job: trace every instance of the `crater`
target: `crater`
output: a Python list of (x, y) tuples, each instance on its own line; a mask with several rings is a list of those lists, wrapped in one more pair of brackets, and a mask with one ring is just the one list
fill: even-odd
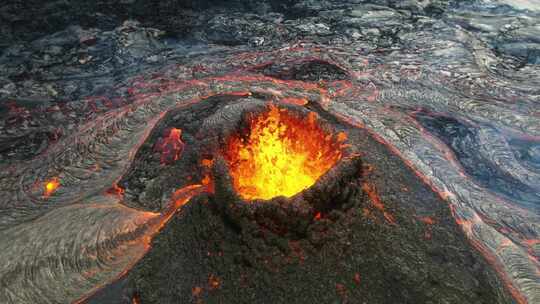
[(347, 137), (344, 132), (334, 133), (324, 128), (323, 124), (318, 121), (317, 113), (311, 112), (302, 117), (291, 110), (271, 105), (263, 112), (249, 117), (243, 130), (229, 137), (226, 148), (223, 153), (227, 161), (235, 190), (244, 200), (263, 199), (270, 199), (277, 196), (290, 197), (313, 185), (319, 177), (325, 173), (342, 158)]

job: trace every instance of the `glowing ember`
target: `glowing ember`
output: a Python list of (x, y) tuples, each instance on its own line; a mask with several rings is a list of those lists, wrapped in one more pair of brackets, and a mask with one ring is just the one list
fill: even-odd
[(132, 300), (132, 304), (140, 304), (140, 301), (138, 296), (136, 295), (134, 296), (133, 296)]
[(182, 129), (172, 128), (168, 132), (168, 134), (164, 137), (159, 139), (155, 146), (155, 150), (161, 152), (160, 164), (164, 165), (169, 165), (178, 160), (184, 148), (184, 144), (182, 140), (181, 141)]
[(220, 279), (216, 276), (212, 274), (210, 276), (208, 281), (210, 289), (214, 290), (220, 287), (221, 283)]
[(125, 190), (116, 183), (114, 183), (111, 188), (110, 188), (105, 192), (108, 194), (115, 195), (121, 197), (124, 195), (125, 191)]
[(44, 188), (44, 197), (48, 197), (54, 193), (58, 188), (60, 186), (60, 182), (58, 178), (55, 177), (45, 183)]
[(313, 185), (318, 178), (329, 170), (342, 156), (342, 144), (347, 138), (345, 133), (340, 133), (335, 136), (326, 132), (317, 122), (316, 113), (311, 113), (304, 118), (297, 117), (286, 110), (270, 105), (269, 110), (254, 118), (249, 123), (249, 134), (243, 137), (239, 135), (230, 137), (225, 155), (228, 162), (235, 189), (243, 199), (269, 199), (280, 195), (289, 197)]

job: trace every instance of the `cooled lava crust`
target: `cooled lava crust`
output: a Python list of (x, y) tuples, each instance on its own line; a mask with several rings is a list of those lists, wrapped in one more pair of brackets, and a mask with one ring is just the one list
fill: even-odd
[[(337, 119), (309, 101), (304, 106), (275, 103), (271, 104), (301, 117), (314, 113), (325, 130), (334, 134), (347, 133), (347, 144), (339, 161), (310, 187), (291, 197), (280, 196), (267, 200), (245, 200), (235, 191), (227, 162), (222, 155), (229, 137), (245, 131), (247, 118), (267, 110), (269, 106), (266, 96), (216, 96), (168, 115), (140, 149), (130, 172), (119, 183), (135, 208), (156, 211), (164, 208), (162, 200), (185, 180), (185, 186), (204, 179), (209, 191), (192, 198), (173, 218), (155, 239), (149, 252), (123, 279), (96, 294), (89, 303), (262, 303), (512, 303), (495, 273), (467, 241), (451, 214), (447, 203), (415, 175), (413, 171), (365, 130), (357, 128)], [(173, 130), (181, 130), (181, 157), (170, 165), (163, 166), (162, 150), (156, 152), (156, 145), (172, 134)]]

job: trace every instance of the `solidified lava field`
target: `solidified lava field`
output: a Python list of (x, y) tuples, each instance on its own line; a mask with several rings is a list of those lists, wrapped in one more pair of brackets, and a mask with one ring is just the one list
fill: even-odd
[(258, 0), (242, 1), (67, 1), (7, 0), (0, 5), (0, 303), (452, 303), (539, 303), (540, 295), (540, 3), (529, 1)]

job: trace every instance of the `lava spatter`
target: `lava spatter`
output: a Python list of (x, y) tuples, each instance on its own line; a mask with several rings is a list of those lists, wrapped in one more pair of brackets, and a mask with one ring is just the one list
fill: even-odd
[(59, 179), (55, 177), (45, 182), (44, 187), (43, 195), (45, 198), (50, 197), (53, 193), (57, 191), (57, 190), (60, 186), (60, 181)]
[(163, 165), (169, 165), (173, 163), (179, 159), (184, 148), (184, 144), (181, 138), (182, 134), (182, 130), (175, 128), (170, 128), (165, 136), (156, 143), (155, 150), (161, 152), (160, 163)]

